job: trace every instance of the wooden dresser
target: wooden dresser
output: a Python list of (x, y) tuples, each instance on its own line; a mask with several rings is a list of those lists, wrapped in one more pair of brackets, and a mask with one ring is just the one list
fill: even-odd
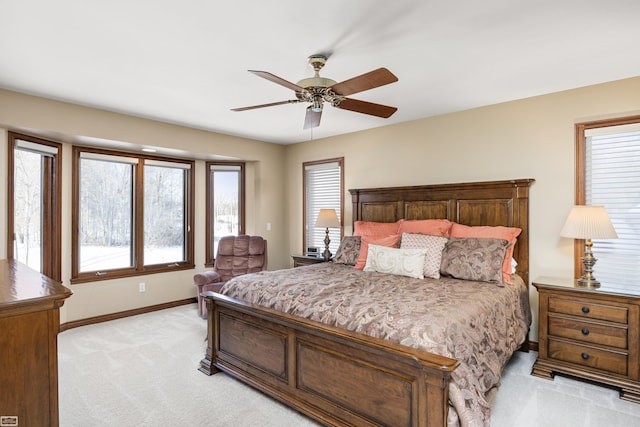
[(576, 287), (572, 279), (539, 278), (532, 283), (539, 290), (539, 356), (533, 367), (532, 375), (552, 380), (555, 373), (559, 373), (607, 384), (620, 389), (620, 398), (640, 403), (640, 292), (634, 295), (612, 292), (605, 288), (591, 289)]
[(59, 309), (71, 294), (69, 289), (16, 261), (10, 260), (0, 260), (0, 418), (4, 425), (43, 427), (58, 426), (58, 393), (57, 336), (59, 329)]

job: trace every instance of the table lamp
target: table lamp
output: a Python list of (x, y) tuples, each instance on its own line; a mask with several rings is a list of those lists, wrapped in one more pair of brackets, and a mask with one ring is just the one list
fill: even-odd
[(324, 241), (325, 245), (325, 249), (323, 253), (323, 257), (325, 261), (329, 261), (332, 255), (329, 249), (330, 240), (329, 235), (329, 228), (336, 228), (340, 226), (335, 209), (320, 209), (316, 222), (315, 227), (318, 228), (326, 228), (325, 233), (326, 233)]
[(584, 273), (578, 280), (578, 286), (597, 288), (600, 286), (600, 282), (593, 277), (593, 268), (597, 260), (593, 255), (592, 250), (593, 243), (591, 239), (595, 238), (599, 239), (618, 238), (617, 234), (604, 207), (602, 206), (577, 205), (572, 208), (560, 233), (560, 236), (577, 239), (585, 239), (585, 248), (582, 260), (584, 267)]

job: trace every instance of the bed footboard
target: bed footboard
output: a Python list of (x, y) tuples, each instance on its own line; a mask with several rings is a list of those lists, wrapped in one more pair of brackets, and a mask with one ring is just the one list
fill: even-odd
[(448, 384), (451, 372), (459, 365), (456, 360), (436, 355), (265, 308), (255, 306), (218, 294), (208, 293), (205, 298), (208, 310), (208, 343), (207, 352), (198, 369), (209, 376), (221, 370), (326, 425), (376, 426), (380, 425), (445, 427), (448, 407)]

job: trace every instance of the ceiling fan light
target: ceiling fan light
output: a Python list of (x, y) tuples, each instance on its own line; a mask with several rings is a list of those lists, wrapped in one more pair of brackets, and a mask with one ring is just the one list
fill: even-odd
[(322, 98), (319, 96), (315, 96), (313, 100), (312, 111), (317, 112), (322, 112), (323, 106)]

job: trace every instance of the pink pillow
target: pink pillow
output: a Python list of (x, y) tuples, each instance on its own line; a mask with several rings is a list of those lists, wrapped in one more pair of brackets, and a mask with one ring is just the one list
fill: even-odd
[(381, 237), (398, 234), (398, 230), (401, 220), (395, 222), (389, 223), (382, 222), (362, 221), (355, 221), (354, 225), (354, 229), (353, 236), (374, 236)]
[(383, 237), (373, 237), (361, 236), (361, 244), (358, 259), (354, 268), (359, 270), (363, 270), (365, 266), (368, 252), (368, 248), (369, 244), (371, 244), (393, 248), (397, 248), (401, 235), (394, 234)]
[(470, 226), (454, 223), (451, 229), (450, 237), (473, 238), (491, 238), (507, 240), (510, 244), (506, 251), (505, 258), (502, 267), (503, 282), (511, 285), (511, 261), (513, 256), (513, 252), (517, 237), (522, 230), (518, 228), (499, 226)]
[(407, 233), (414, 234), (416, 233), (435, 236), (441, 236), (448, 237), (453, 223), (445, 219), (427, 219), (425, 220), (405, 220), (400, 223), (398, 234)]

